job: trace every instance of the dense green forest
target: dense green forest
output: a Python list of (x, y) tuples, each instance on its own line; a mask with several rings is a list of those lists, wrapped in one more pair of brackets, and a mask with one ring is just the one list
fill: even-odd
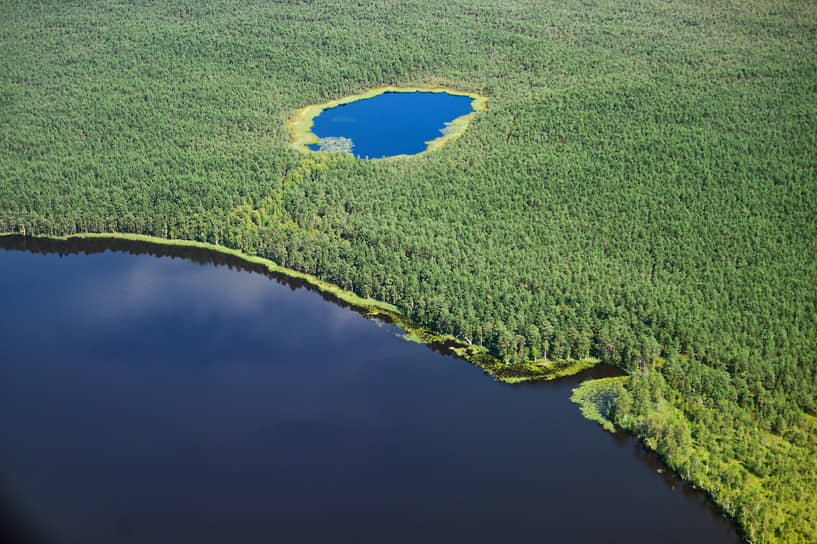
[[(632, 378), (606, 396), (608, 415), (641, 437), (685, 477), (705, 488), (754, 542), (817, 542), (817, 89), (817, 3), (806, 0), (570, 0), (266, 1), (244, 0), (102, 0), (72, 2), (0, 2), (0, 231), (44, 235), (115, 231), (200, 240), (241, 249), (395, 305), (418, 322), (490, 349), (511, 366), (532, 359), (594, 356), (632, 371)], [(365, 161), (338, 154), (302, 154), (290, 148), (286, 122), (298, 108), (387, 84), (443, 86), (485, 94), (488, 106), (457, 141), (419, 157)]]

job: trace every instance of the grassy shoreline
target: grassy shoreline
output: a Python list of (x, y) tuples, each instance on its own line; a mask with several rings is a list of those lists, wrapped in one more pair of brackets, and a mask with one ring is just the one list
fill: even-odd
[(613, 405), (617, 387), (622, 386), (629, 380), (629, 376), (595, 379), (584, 382), (572, 390), (570, 400), (579, 405), (582, 414), (586, 419), (598, 422), (606, 431), (615, 432), (614, 422), (608, 417)]
[[(472, 98), (472, 112), (457, 118), (451, 121), (451, 129), (448, 133), (426, 143), (428, 147), (422, 153), (439, 149), (449, 142), (457, 138), (464, 132), (476, 113), (487, 109), (487, 97), (476, 93), (441, 87), (424, 86), (410, 87), (402, 87), (389, 85), (370, 89), (362, 93), (337, 98), (324, 103), (311, 105), (298, 109), (286, 125), (292, 136), (290, 146), (304, 153), (315, 153), (306, 146), (319, 142), (318, 137), (311, 131), (314, 120), (324, 110), (377, 96), (389, 92), (409, 93), (416, 92), (443, 93), (459, 96), (466, 96)], [(409, 155), (397, 155), (383, 158), (407, 157)]]
[[(168, 239), (145, 235), (126, 233), (82, 233), (62, 236), (26, 235), (32, 238), (59, 240), (94, 239), (107, 239), (128, 240), (166, 246), (194, 247), (229, 255), (250, 263), (264, 266), (268, 271), (303, 281), (320, 291), (348, 304), (370, 319), (378, 319), (401, 328), (405, 333), (401, 336), (408, 341), (440, 347), (443, 352), (447, 351), (479, 367), (487, 374), (502, 382), (511, 384), (528, 381), (546, 381), (575, 374), (599, 363), (599, 359), (589, 358), (578, 360), (539, 360), (509, 365), (502, 362), (482, 346), (468, 344), (453, 336), (439, 333), (414, 321), (404, 314), (394, 305), (374, 299), (361, 297), (334, 284), (322, 280), (316, 276), (281, 266), (269, 259), (244, 253), (228, 247), (202, 242), (180, 239)], [(0, 236), (27, 236), (16, 232), (0, 232)]]

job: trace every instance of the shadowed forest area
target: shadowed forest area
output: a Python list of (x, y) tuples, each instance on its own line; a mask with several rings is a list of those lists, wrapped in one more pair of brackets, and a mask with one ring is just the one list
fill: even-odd
[[(471, 0), (264, 2), (250, 0), (97, 1), (74, 4), (52, 1), (0, 4), (0, 232), (55, 236), (87, 232), (124, 232), (211, 242), (266, 257), (365, 296), (393, 303), (418, 323), (485, 347), (512, 366), (536, 359), (597, 358), (631, 371), (604, 393), (606, 414), (642, 438), (677, 472), (708, 491), (754, 542), (813, 542), (817, 537), (817, 111), (817, 4), (805, 1), (481, 1)], [(439, 150), (416, 157), (364, 161), (338, 153), (302, 154), (290, 148), (286, 123), (296, 109), (384, 85), (447, 87), (487, 95), (487, 111), (477, 113), (464, 135)]]

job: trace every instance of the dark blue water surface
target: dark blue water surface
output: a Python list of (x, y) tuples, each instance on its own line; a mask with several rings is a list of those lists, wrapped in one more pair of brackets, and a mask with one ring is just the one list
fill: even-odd
[(497, 383), (471, 364), (399, 338), (395, 327), (369, 320), (293, 282), (237, 268), (235, 259), (194, 249), (166, 249), (141, 243), (93, 241), (55, 242), (0, 238), (0, 260), (0, 505), (5, 533), (37, 542), (116, 543), (507, 542), (740, 542), (733, 527), (698, 493), (670, 475), (655, 472), (661, 466), (630, 437), (610, 434), (583, 418), (568, 398), (572, 387), (587, 377), (611, 372), (603, 367), (556, 383), (512, 386)]
[[(425, 150), (428, 142), (442, 136), (445, 124), (472, 111), (472, 98), (444, 93), (418, 92), (409, 93), (387, 92), (371, 98), (325, 110), (315, 119), (312, 132), (320, 138), (339, 137), (351, 139), (353, 143), (352, 154), (362, 158), (377, 158), (405, 154), (416, 154)], [(320, 144), (308, 146), (314, 150), (320, 150)]]

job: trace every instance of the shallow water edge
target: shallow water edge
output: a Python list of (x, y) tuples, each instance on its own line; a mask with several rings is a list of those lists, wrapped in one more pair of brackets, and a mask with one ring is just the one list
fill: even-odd
[[(474, 92), (470, 92), (442, 87), (401, 87), (388, 85), (371, 89), (359, 94), (349, 95), (320, 104), (309, 105), (296, 111), (286, 125), (292, 136), (290, 147), (304, 153), (317, 153), (306, 146), (317, 143), (319, 139), (312, 131), (314, 119), (325, 110), (377, 96), (386, 93), (412, 93), (416, 92), (431, 93), (444, 93), (457, 96), (466, 96), (472, 98), (472, 112), (457, 118), (451, 121), (451, 130), (446, 134), (428, 142), (426, 150), (418, 154), (439, 149), (449, 142), (459, 137), (465, 130), (477, 112), (487, 110), (487, 97)], [(411, 156), (415, 155), (393, 155), (385, 158), (390, 159)]]
[[(278, 266), (271, 261), (241, 254), (237, 251), (213, 245), (179, 240), (168, 240), (136, 235), (84, 234), (55, 238), (0, 234), (0, 248), (44, 254), (73, 255), (80, 254), (93, 255), (109, 251), (187, 259), (200, 264), (213, 264), (265, 275), (293, 289), (301, 287), (320, 294), (325, 299), (369, 318), (395, 324), (407, 331), (407, 326), (391, 318), (390, 305), (370, 299), (363, 299), (347, 292), (356, 302), (352, 303), (325, 287), (333, 287), (342, 294), (342, 290), (311, 276)], [(621, 370), (608, 365), (600, 365), (590, 368), (566, 362), (544, 363), (527, 363), (523, 365), (507, 365), (497, 362), (499, 371), (493, 372), (476, 363), (486, 372), (506, 382), (542, 381), (568, 375), (566, 379), (553, 382), (557, 388), (560, 383), (578, 385), (591, 377), (583, 386), (621, 380)], [(655, 471), (664, 474), (664, 479), (674, 487), (680, 484), (685, 493), (703, 493), (666, 468), (665, 462), (646, 450), (641, 441), (617, 426), (614, 433), (617, 440), (631, 444), (653, 461)], [(423, 343), (435, 352), (462, 357), (456, 341), (428, 341), (446, 338), (415, 324), (418, 329), (405, 334), (404, 338), (414, 332), (415, 336), (408, 339)], [(578, 372), (553, 373), (546, 378), (531, 376), (514, 376), (510, 373), (529, 366), (528, 372), (534, 372), (539, 366), (551, 366), (559, 369), (578, 368)], [(512, 390), (532, 390), (535, 384), (521, 383)], [(719, 517), (724, 516), (723, 511), (710, 502)], [(407, 323), (412, 322), (395, 310), (398, 318)], [(587, 365), (591, 361), (574, 362)], [(711, 502), (712, 496), (703, 492)]]
[[(424, 344), (434, 351), (463, 359), (481, 368), (484, 372), (505, 383), (547, 381), (576, 374), (597, 365), (600, 361), (589, 357), (581, 360), (533, 361), (511, 365), (505, 364), (482, 346), (469, 344), (453, 336), (436, 332), (412, 320), (392, 304), (360, 296), (314, 276), (281, 266), (266, 258), (249, 255), (237, 250), (207, 243), (177, 239), (167, 239), (144, 235), (121, 233), (86, 233), (61, 237), (37, 236), (27, 236), (16, 233), (0, 233), (0, 248), (11, 249), (33, 249), (27, 247), (27, 240), (35, 240), (39, 243), (47, 240), (54, 243), (48, 251), (63, 254), (87, 253), (99, 253), (109, 249), (111, 242), (123, 243), (122, 249), (146, 253), (163, 254), (161, 248), (185, 251), (182, 256), (168, 251), (169, 256), (181, 256), (198, 261), (208, 261), (269, 275), (294, 287), (303, 287), (318, 292), (326, 299), (345, 306), (370, 319), (379, 320), (398, 327), (404, 331), (403, 339)], [(206, 253), (226, 257), (223, 263), (206, 258)], [(94, 240), (105, 242), (96, 247), (90, 246)]]

